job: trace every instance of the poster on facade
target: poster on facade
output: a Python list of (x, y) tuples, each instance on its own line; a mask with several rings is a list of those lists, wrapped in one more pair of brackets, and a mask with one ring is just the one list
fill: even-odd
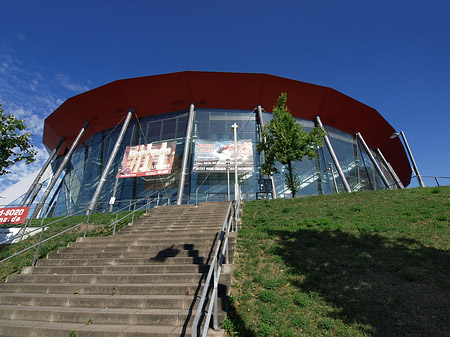
[[(193, 170), (197, 172), (207, 171), (212, 172), (226, 172), (227, 168), (227, 160), (229, 166), (230, 172), (234, 172), (234, 141), (212, 141), (200, 139), (197, 139), (195, 145), (195, 150)], [(254, 172), (253, 159), (252, 140), (241, 140), (237, 142), (237, 154), (238, 172)]]
[(175, 155), (176, 141), (169, 142), (165, 142), (145, 144), (133, 146), (127, 146), (124, 155), (121, 166), (122, 168), (120, 173), (117, 177), (121, 178), (147, 176), (163, 175), (170, 174), (172, 170), (172, 167)]

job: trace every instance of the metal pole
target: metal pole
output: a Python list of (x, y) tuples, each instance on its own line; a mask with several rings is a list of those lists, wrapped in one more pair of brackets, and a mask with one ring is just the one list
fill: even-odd
[(226, 161), (227, 177), (227, 191), (228, 199), (226, 200), (230, 201), (230, 171), (229, 164), (230, 166), (230, 161), (228, 158)]
[(39, 182), (39, 183), (35, 188), (32, 195), (31, 196), (28, 202), (27, 207), (30, 207), (33, 203), (39, 192), (44, 184), (44, 182)]
[(239, 193), (238, 174), (237, 153), (237, 130), (238, 126), (235, 122), (231, 127), (233, 129), (234, 133), (234, 159), (235, 179), (235, 200), (237, 201), (239, 197)]
[(107, 176), (118, 151), (120, 145), (132, 115), (136, 111), (131, 107), (126, 118), (112, 152), (106, 165), (104, 169), (100, 180), (93, 197), (88, 208), (87, 213), (88, 216), (92, 214), (99, 197)]
[(389, 172), (394, 180), (398, 188), (403, 189), (404, 189), (404, 187), (395, 172), (391, 166), (387, 161), (379, 148), (376, 149), (379, 156)]
[(119, 165), (118, 171), (114, 187), (113, 192), (112, 200), (110, 200), (110, 207), (109, 212), (111, 213), (113, 211), (113, 207), (115, 200), (116, 193), (118, 184), (119, 176), (119, 175), (121, 171), (122, 167)]
[(213, 311), (213, 329), (216, 330), (218, 329), (218, 288), (219, 276), (217, 271), (218, 267), (217, 268), (217, 263), (214, 263), (214, 272), (213, 270), (214, 276), (214, 286), (213, 295), (215, 292), (215, 295), (213, 299), (214, 300)]
[[(331, 156), (334, 164), (338, 172), (340, 178), (343, 184), (346, 191), (347, 192), (351, 192), (351, 189), (343, 172), (339, 162), (333, 148), (329, 139), (327, 135), (325, 135), (324, 139)], [(319, 116), (316, 116), (316, 124), (321, 128), (323, 128), (323, 125)], [(334, 174), (333, 177), (334, 179)]]
[(74, 150), (84, 133), (89, 123), (86, 121), (81, 129), (79, 133), (68, 152), (61, 163), (49, 184), (45, 192), (38, 205), (35, 209), (30, 219), (34, 219), (43, 207), (45, 202), (58, 179), (68, 162)]
[[(261, 105), (258, 105), (257, 107), (258, 115), (258, 119), (261, 130), (261, 134), (264, 134), (262, 133), (264, 130), (264, 122), (262, 113), (262, 109)], [(277, 199), (275, 184), (274, 179), (272, 174), (270, 174), (269, 177), (271, 181), (272, 187), (272, 197), (273, 199)], [(266, 141), (266, 139), (264, 136), (263, 140)]]
[(436, 176), (434, 178), (436, 182), (438, 187), (440, 186), (440, 185)]
[(133, 225), (134, 221), (134, 217), (136, 209), (136, 202), (133, 207), (132, 218), (131, 222)]
[(420, 175), (419, 171), (413, 156), (410, 148), (406, 139), (405, 135), (403, 131), (400, 131), (400, 135), (401, 135), (407, 149), (407, 151), (411, 160), (413, 167), (414, 172), (417, 178), (418, 182), (421, 187), (425, 187), (425, 186)]
[(380, 176), (387, 189), (391, 189), (390, 185), (383, 173), (381, 169), (375, 159), (369, 148), (364, 140), (362, 136), (358, 131), (356, 134), (357, 137), (360, 141), (365, 149), (365, 150), (370, 158), (376, 170)]
[(182, 201), (185, 181), (186, 175), (187, 164), (189, 155), (189, 151), (191, 142), (191, 137), (195, 116), (195, 108), (194, 103), (191, 103), (190, 107), (188, 124), (186, 133), (184, 151), (183, 155), (182, 166), (180, 175), (180, 179), (177, 198), (177, 205), (181, 205)]
[(44, 218), (42, 218), (41, 224), (41, 228), (42, 228), (40, 236), (37, 247), (36, 248), (32, 264), (32, 266), (35, 266), (36, 264), (38, 253), (39, 250), (41, 245), (44, 232), (45, 228), (43, 225), (44, 221)]
[(52, 152), (35, 178), (33, 182), (23, 198), (19, 206), (20, 207), (24, 206), (27, 200), (33, 191), (36, 187), (45, 171), (51, 162), (56, 156), (56, 154), (64, 139), (65, 138), (60, 138), (60, 139), (55, 148)]

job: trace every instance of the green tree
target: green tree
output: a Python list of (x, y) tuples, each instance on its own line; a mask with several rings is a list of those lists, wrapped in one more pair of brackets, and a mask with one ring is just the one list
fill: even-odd
[(4, 113), (1, 102), (0, 104), (0, 123), (1, 121), (0, 130), (0, 176), (10, 173), (7, 169), (9, 167), (20, 161), (24, 160), (28, 164), (34, 161), (35, 159), (36, 152), (31, 144), (31, 138), (32, 134), (29, 132), (23, 132), (26, 128), (23, 120), (16, 119), (13, 114), (8, 114)]
[(276, 163), (279, 162), (285, 166), (284, 176), (286, 185), (292, 193), (294, 199), (300, 187), (300, 180), (293, 166), (294, 162), (300, 161), (306, 156), (310, 159), (318, 156), (317, 147), (323, 145), (323, 141), (326, 134), (325, 129), (316, 127), (309, 134), (294, 118), (291, 114), (286, 104), (287, 100), (287, 93), (282, 93), (273, 109), (273, 118), (266, 126), (263, 132), (262, 140), (257, 145), (257, 151), (265, 153), (265, 161), (261, 166), (263, 173), (268, 174), (277, 173)]

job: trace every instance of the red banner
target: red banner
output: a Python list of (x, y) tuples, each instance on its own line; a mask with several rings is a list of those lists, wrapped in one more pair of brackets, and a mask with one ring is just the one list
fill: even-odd
[(29, 207), (12, 207), (10, 208), (0, 208), (0, 224), (11, 223), (15, 224), (16, 223), (23, 223), (26, 221), (27, 215), (29, 211)]

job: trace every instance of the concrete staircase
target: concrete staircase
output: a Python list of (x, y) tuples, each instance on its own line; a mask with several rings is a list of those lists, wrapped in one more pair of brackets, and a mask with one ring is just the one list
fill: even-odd
[[(80, 238), (75, 242), (39, 261), (36, 267), (27, 267), (19, 274), (9, 276), (6, 283), (0, 285), (0, 336), (40, 336), (45, 337), (60, 336), (190, 336), (192, 321), (207, 271), (213, 248), (226, 215), (228, 203), (201, 203), (197, 209), (192, 205), (168, 206), (154, 209), (114, 236)], [(231, 275), (225, 273), (221, 280), (222, 288), (221, 303), (222, 309), (226, 309), (226, 291)], [(231, 236), (230, 255), (234, 256), (235, 236)], [(221, 318), (226, 314), (222, 311)]]

